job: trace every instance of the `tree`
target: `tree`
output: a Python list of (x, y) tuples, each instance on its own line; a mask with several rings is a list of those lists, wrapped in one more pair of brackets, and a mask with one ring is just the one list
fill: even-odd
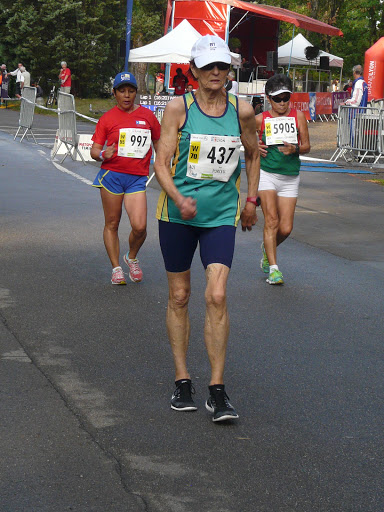
[[(167, 4), (167, 0), (136, 0), (133, 5), (132, 28), (131, 47), (136, 48), (140, 47), (153, 41), (164, 35), (164, 31), (165, 13)], [(136, 63), (132, 65), (133, 72), (137, 78), (139, 90), (146, 91), (145, 78), (147, 67), (147, 63)]]
[(76, 94), (96, 94), (103, 90), (104, 85), (120, 68), (118, 49), (125, 25), (125, 2), (118, 0), (107, 0), (100, 2), (93, 0), (0, 0), (0, 36), (4, 49), (4, 58), (15, 63), (22, 60), (35, 78), (42, 76), (44, 81), (48, 78), (57, 80), (61, 61), (66, 60), (75, 80), (73, 84)]
[[(344, 37), (331, 37), (313, 32), (306, 32), (299, 29), (295, 32), (303, 32), (313, 45), (317, 46), (324, 50), (344, 58), (344, 69), (347, 70), (347, 74), (351, 74), (351, 68), (356, 64), (364, 64), (364, 52), (373, 45), (380, 37), (384, 36), (384, 2), (376, 0), (308, 0), (306, 4), (299, 0), (269, 0), (268, 4), (282, 7), (311, 17), (318, 20), (340, 28), (344, 32)], [(281, 22), (279, 44), (284, 44), (292, 38), (292, 25)]]
[[(126, 0), (19, 0), (0, 0), (0, 28), (1, 54), (10, 69), (20, 61), (24, 62), (34, 78), (42, 77), (42, 86), (47, 78), (57, 80), (61, 61), (65, 60), (72, 71), (74, 82), (74, 92), (79, 95), (98, 95), (110, 89), (110, 81), (124, 66), (124, 56), (120, 56), (120, 43), (125, 39), (126, 25)], [(282, 7), (339, 27), (345, 33), (343, 38), (303, 32), (312, 44), (344, 58), (345, 68), (349, 70), (354, 64), (364, 63), (364, 52), (384, 34), (384, 3), (380, 0), (310, 0), (305, 3), (300, 0), (268, 0), (268, 4)], [(131, 48), (136, 48), (154, 41), (163, 35), (167, 0), (134, 0), (131, 39)], [(132, 70), (136, 76), (140, 89), (145, 90), (145, 75), (147, 67), (145, 63), (131, 65)], [(283, 44), (292, 38), (292, 24), (280, 23), (279, 45)]]

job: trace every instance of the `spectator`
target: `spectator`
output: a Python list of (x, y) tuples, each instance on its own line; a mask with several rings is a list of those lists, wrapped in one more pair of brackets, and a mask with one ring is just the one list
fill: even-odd
[(20, 70), (22, 74), (20, 84), (21, 88), (21, 92), (24, 87), (29, 87), (30, 85), (30, 74), (23, 65), (20, 69)]
[(155, 94), (161, 94), (164, 90), (164, 73), (160, 71), (156, 74), (155, 80), (156, 78), (156, 85)]
[(43, 90), (42, 88), (38, 83), (34, 83), (33, 86), (36, 87), (37, 91), (36, 92), (36, 97), (38, 98), (43, 97)]
[(186, 87), (188, 84), (188, 78), (182, 73), (182, 69), (177, 67), (176, 71), (176, 75), (174, 76), (172, 84), (175, 90), (174, 94), (179, 96), (184, 94), (186, 89)]
[(193, 92), (193, 86), (192, 84), (188, 84), (186, 88), (186, 93)]
[(363, 77), (363, 69), (361, 65), (357, 65), (353, 67), (353, 75), (354, 79), (352, 87), (352, 97), (345, 102), (345, 105), (348, 105), (356, 107), (366, 107), (368, 100), (368, 86)]
[(332, 92), (338, 92), (339, 90), (339, 81), (340, 80), (336, 79), (332, 81)]
[(6, 68), (6, 64), (2, 64), (1, 67), (1, 92), (0, 97), (1, 95), (1, 101), (9, 97), (8, 94), (8, 89), (9, 79), (8, 74)]
[(31, 86), (36, 88), (36, 102), (37, 104), (42, 105), (44, 104), (43, 97), (43, 90), (41, 86), (40, 86), (38, 82), (33, 82)]
[(227, 76), (227, 81), (225, 86), (225, 90), (237, 96), (238, 94), (238, 83), (235, 79), (235, 73), (232, 71), (230, 71)]
[(68, 69), (67, 64), (64, 60), (60, 63), (62, 68), (59, 74), (59, 78), (61, 83), (61, 87), (60, 91), (69, 94), (71, 89), (71, 72), (69, 68)]
[(347, 93), (351, 96), (353, 84), (353, 81), (351, 80), (349, 80), (347, 84), (346, 83), (343, 89), (344, 92), (349, 92)]
[(13, 71), (8, 73), (7, 76), (16, 76), (16, 90), (15, 97), (17, 98), (21, 98), (21, 87), (22, 73), (20, 69), (22, 66), (23, 68), (23, 63), (19, 62), (18, 64), (18, 68)]

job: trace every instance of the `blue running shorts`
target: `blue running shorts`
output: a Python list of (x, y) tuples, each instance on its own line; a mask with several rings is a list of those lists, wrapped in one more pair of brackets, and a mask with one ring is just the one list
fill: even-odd
[(209, 264), (218, 263), (231, 267), (234, 252), (236, 227), (227, 225), (216, 227), (208, 228), (193, 226), (185, 224), (159, 221), (159, 234), (160, 244), (166, 270), (169, 272), (183, 272), (190, 269), (193, 257), (198, 243), (200, 244), (200, 257), (205, 270)]
[(95, 179), (92, 186), (105, 189), (112, 194), (117, 195), (130, 194), (146, 191), (146, 184), (148, 176), (135, 175), (100, 169), (100, 170)]

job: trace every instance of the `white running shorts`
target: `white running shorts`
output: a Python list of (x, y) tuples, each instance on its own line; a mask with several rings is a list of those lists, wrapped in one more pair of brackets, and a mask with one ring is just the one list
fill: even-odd
[(266, 172), (260, 169), (260, 174), (259, 191), (272, 190), (276, 191), (278, 196), (285, 197), (298, 197), (298, 192), (300, 180), (300, 175), (292, 176)]

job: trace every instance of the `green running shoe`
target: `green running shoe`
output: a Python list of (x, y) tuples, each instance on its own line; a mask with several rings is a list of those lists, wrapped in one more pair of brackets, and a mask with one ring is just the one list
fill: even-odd
[(266, 252), (265, 251), (264, 244), (262, 241), (261, 247), (261, 251), (262, 249), (263, 256), (260, 262), (260, 267), (264, 273), (268, 273), (269, 275), (269, 263)]
[(272, 270), (272, 272), (270, 272), (268, 279), (267, 278), (266, 282), (272, 285), (283, 285), (284, 283), (283, 277), (282, 273), (278, 270)]

